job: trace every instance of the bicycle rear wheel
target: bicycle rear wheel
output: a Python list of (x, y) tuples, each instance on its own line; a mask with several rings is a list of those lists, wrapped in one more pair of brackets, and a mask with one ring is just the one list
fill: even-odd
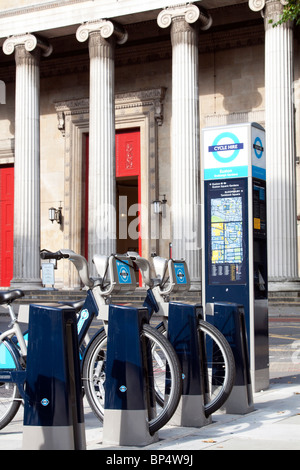
[[(156, 330), (145, 323), (141, 333), (141, 341), (148, 340), (149, 352), (151, 350), (153, 375), (149, 379), (154, 381), (155, 393), (164, 396), (164, 392), (166, 383), (166, 370), (169, 372), (167, 377), (169, 389), (169, 394), (167, 399), (163, 401), (162, 406), (157, 405), (154, 415), (149, 411), (149, 431), (152, 435), (168, 422), (176, 410), (181, 394), (182, 380), (179, 362), (173, 348), (167, 339)], [(100, 420), (104, 419), (105, 382), (105, 369), (106, 359), (107, 337), (104, 330), (100, 330), (89, 345), (84, 358), (83, 369), (83, 380), (85, 393), (91, 409)]]
[[(12, 420), (15, 416), (19, 409), (22, 400), (17, 386), (15, 383), (1, 382), (0, 378), (0, 429), (2, 429), (8, 425)], [(1, 362), (5, 363), (2, 368), (0, 368), (0, 377), (1, 375), (1, 370), (4, 372), (4, 366), (8, 365), (10, 370), (15, 368), (17, 369), (19, 365), (17, 364), (15, 359), (10, 352), (9, 348), (9, 344), (6, 339), (4, 342), (0, 344), (0, 354), (3, 359)]]

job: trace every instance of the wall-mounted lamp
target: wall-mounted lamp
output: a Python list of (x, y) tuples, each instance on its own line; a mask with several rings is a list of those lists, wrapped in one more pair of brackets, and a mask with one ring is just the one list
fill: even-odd
[(52, 207), (48, 209), (49, 219), (53, 224), (54, 220), (59, 224), (63, 223), (62, 222), (62, 207), (60, 207), (57, 209), (53, 207)]
[(162, 208), (167, 202), (165, 195), (166, 197), (165, 193), (162, 200), (157, 200), (153, 201), (153, 206), (154, 214), (158, 214), (162, 213)]

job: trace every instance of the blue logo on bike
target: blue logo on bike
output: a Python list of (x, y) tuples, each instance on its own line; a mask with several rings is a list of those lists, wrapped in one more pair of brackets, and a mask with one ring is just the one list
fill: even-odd
[(182, 263), (175, 263), (174, 266), (176, 277), (178, 284), (186, 284), (187, 282), (185, 272), (184, 264)]
[(46, 407), (47, 406), (49, 405), (49, 400), (46, 398), (42, 399), (41, 402), (42, 406)]
[(121, 385), (123, 386), (120, 386), (119, 390), (123, 393), (127, 391), (127, 387), (125, 385)]
[(89, 311), (87, 309), (83, 309), (80, 313), (80, 317), (77, 326), (77, 330), (79, 334), (86, 320), (88, 319), (89, 315)]
[(116, 265), (117, 263), (117, 268), (118, 276), (120, 284), (130, 284), (132, 283), (130, 271), (130, 268), (127, 262), (128, 261), (118, 261), (117, 259)]

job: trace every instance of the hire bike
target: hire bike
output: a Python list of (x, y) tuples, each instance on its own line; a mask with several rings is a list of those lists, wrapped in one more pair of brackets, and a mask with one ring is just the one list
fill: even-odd
[[(78, 302), (62, 302), (62, 304), (72, 306), (78, 313), (77, 324), (78, 338), (81, 355), (81, 367), (83, 388), (91, 408), (99, 418), (99, 407), (103, 416), (105, 389), (105, 373), (107, 338), (108, 312), (112, 294), (121, 290), (134, 290), (136, 286), (135, 277), (134, 282), (123, 284), (119, 280), (118, 263), (123, 263), (121, 257), (112, 256), (108, 257), (101, 257), (103, 272), (103, 277), (96, 279), (90, 278), (86, 259), (70, 250), (61, 250), (55, 253), (41, 251), (41, 259), (67, 259), (74, 264), (87, 291), (86, 299)], [(7, 307), (11, 320), (8, 330), (0, 334), (0, 429), (4, 428), (15, 416), (21, 404), (26, 398), (26, 365), (27, 347), (26, 342), (31, 340), (26, 334), (22, 334), (19, 321), (14, 312), (12, 306), (13, 301), (22, 297), (24, 293), (19, 290), (0, 292), (0, 305)], [(149, 433), (153, 434), (168, 422), (176, 410), (181, 394), (182, 385), (180, 364), (173, 348), (167, 339), (158, 331), (146, 323), (142, 325), (141, 340), (143, 350), (151, 351), (155, 394), (161, 395), (167, 379), (170, 394), (162, 404), (158, 404), (156, 414), (153, 416), (153, 409), (149, 410)], [(98, 330), (94, 337), (90, 340), (88, 333), (92, 320), (96, 317), (102, 320), (104, 326)], [(168, 376), (166, 380), (166, 370), (168, 370)], [(93, 400), (96, 395), (98, 400)]]
[[(157, 330), (167, 337), (168, 321), (168, 311), (171, 293), (188, 291), (190, 285), (188, 269), (184, 260), (177, 262), (172, 259), (167, 259), (154, 255), (152, 256), (156, 278), (151, 278), (151, 267), (149, 261), (134, 252), (127, 252), (122, 258), (121, 263), (127, 262), (131, 270), (135, 265), (142, 276), (143, 284), (147, 288), (144, 305), (148, 310), (150, 319), (155, 321)], [(204, 394), (204, 412), (207, 417), (222, 407), (231, 393), (235, 379), (235, 363), (233, 354), (229, 343), (218, 329), (206, 321), (199, 314), (198, 325), (198, 341), (204, 348), (205, 363), (203, 369), (205, 373), (203, 380), (205, 389)], [(94, 368), (95, 387), (88, 387), (87, 396), (90, 406), (102, 421), (104, 417), (104, 395), (99, 389), (99, 372)], [(87, 362), (92, 369), (97, 362), (98, 351), (102, 351), (102, 339), (96, 335), (93, 340), (94, 344), (89, 353)], [(102, 279), (105, 271), (105, 257), (96, 254), (93, 260), (99, 275)], [(166, 398), (164, 386), (155, 389), (156, 402), (163, 407)], [(183, 283), (179, 276), (175, 274), (175, 267), (178, 263), (184, 275), (185, 282)], [(93, 375), (91, 370), (88, 375)]]
[[(200, 306), (198, 318), (198, 324), (197, 328), (199, 346), (204, 345), (203, 358), (205, 363), (203, 368), (204, 374), (203, 380), (204, 386), (204, 412), (207, 417), (222, 407), (231, 393), (235, 380), (235, 362), (231, 347), (226, 339), (218, 329), (203, 319), (202, 307)], [(155, 328), (167, 336), (168, 322), (168, 313), (171, 295), (176, 293), (179, 298), (190, 289), (190, 284), (189, 273), (185, 260), (179, 260), (168, 259), (152, 254), (155, 276), (155, 278), (150, 278), (150, 266), (148, 260), (141, 258), (137, 253), (131, 252), (126, 253), (134, 263), (136, 263), (142, 274), (143, 281), (147, 289), (145, 304), (148, 308), (151, 319), (158, 318), (161, 320)]]
[[(167, 332), (167, 310), (169, 294), (176, 289), (175, 276), (172, 277), (174, 261), (157, 257), (153, 258), (155, 267), (158, 272), (155, 279), (150, 278), (150, 263), (133, 252), (122, 256), (116, 255), (107, 256), (95, 255), (93, 261), (100, 277), (94, 280), (89, 277), (87, 263), (83, 257), (70, 250), (61, 250), (55, 253), (44, 251), (40, 254), (43, 259), (61, 259), (66, 258), (73, 262), (87, 291), (87, 299), (77, 302), (67, 303), (78, 311), (78, 328), (79, 344), (83, 353), (82, 362), (82, 375), (84, 391), (93, 412), (103, 421), (104, 414), (105, 382), (105, 360), (107, 341), (106, 328), (111, 294), (123, 290), (128, 290), (128, 285), (117, 282), (117, 273), (125, 266), (133, 271), (132, 278), (135, 279), (135, 264), (141, 272), (144, 284), (148, 288), (144, 304), (148, 309), (150, 317), (161, 316), (163, 321), (157, 325), (155, 329), (148, 325), (144, 325), (142, 335), (150, 339), (155, 385), (155, 392), (158, 412), (155, 418), (149, 420), (149, 432), (154, 433), (170, 419), (176, 408), (180, 397), (181, 383), (180, 367), (175, 353), (172, 347), (162, 334)], [(215, 327), (199, 318), (198, 331), (204, 336), (207, 347), (214, 352), (207, 361), (207, 371), (205, 397), (205, 414), (208, 416), (221, 407), (229, 396), (234, 380), (234, 361), (231, 349), (223, 335)], [(25, 356), (21, 348), (22, 339), (17, 331), (18, 322), (13, 314), (8, 296), (6, 300), (15, 329), (7, 336), (0, 335), (0, 341), (4, 341), (10, 356), (14, 358), (15, 371), (10, 373), (10, 380), (2, 384), (0, 374), (0, 429), (10, 422), (17, 411), (24, 396), (24, 384), (26, 373)], [(88, 331), (94, 317), (101, 318), (105, 324), (90, 341)], [(11, 389), (6, 413), (2, 411), (2, 390)], [(166, 372), (170, 368), (171, 380), (170, 394), (166, 397), (165, 392)], [(11, 347), (12, 342), (16, 344), (16, 337), (20, 346), (15, 349)], [(169, 281), (165, 276), (167, 271), (169, 267)], [(18, 298), (17, 293), (11, 294), (13, 298)]]

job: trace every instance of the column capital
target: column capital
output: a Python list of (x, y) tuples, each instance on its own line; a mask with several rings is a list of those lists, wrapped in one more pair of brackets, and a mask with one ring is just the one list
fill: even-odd
[[(266, 4), (267, 3), (271, 1), (269, 0), (249, 0), (248, 5), (249, 3), (249, 8), (253, 11), (259, 11), (263, 10)], [(272, 2), (276, 1), (275, 2), (279, 1), (282, 6), (284, 6), (288, 4), (288, 1), (286, 0), (271, 0)]]
[(100, 19), (102, 20), (97, 20), (83, 23), (76, 31), (76, 37), (79, 42), (83, 42), (87, 40), (90, 34), (94, 32), (99, 32), (101, 36), (105, 39), (107, 39), (113, 35), (115, 35), (118, 44), (123, 44), (127, 41), (128, 37), (128, 33), (123, 27), (123, 26), (109, 20), (104, 20)]
[(11, 36), (6, 39), (3, 44), (3, 52), (7, 55), (12, 54), (17, 46), (22, 45), (24, 46), (26, 51), (31, 52), (38, 47), (42, 50), (42, 55), (47, 57), (51, 54), (53, 49), (52, 45), (50, 45), (43, 39), (33, 34), (28, 33), (28, 34), (17, 35)]
[(162, 28), (166, 28), (170, 26), (174, 18), (183, 17), (187, 23), (192, 24), (199, 20), (201, 26), (199, 27), (203, 30), (209, 29), (212, 24), (212, 18), (206, 10), (200, 8), (193, 4), (182, 4), (172, 7), (168, 7), (161, 11), (158, 16), (157, 21), (158, 25)]

